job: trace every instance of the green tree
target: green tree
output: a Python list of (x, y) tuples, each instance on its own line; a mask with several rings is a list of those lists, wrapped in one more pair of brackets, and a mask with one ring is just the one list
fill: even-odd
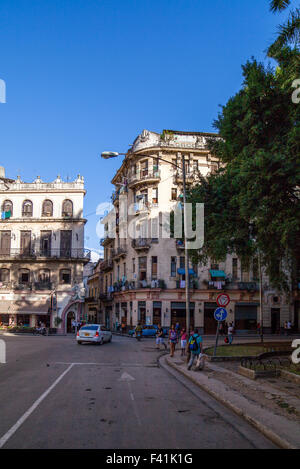
[(296, 52), (285, 47), (278, 58), (278, 69), (274, 70), (252, 59), (243, 66), (244, 83), (241, 90), (229, 100), (222, 110), (214, 124), (221, 138), (210, 142), (211, 151), (221, 160), (222, 166), (218, 172), (201, 179), (201, 183), (192, 188), (189, 193), (188, 202), (205, 202), (205, 243), (201, 252), (190, 252), (194, 260), (204, 260), (209, 257), (219, 260), (224, 259), (227, 253), (235, 253), (246, 262), (256, 255), (257, 249), (261, 252), (262, 260), (274, 285), (287, 289), (289, 281), (285, 268), (291, 271), (293, 261), (299, 250), (300, 231), (299, 226), (300, 215), (299, 198), (300, 176), (300, 105), (295, 105), (291, 99), (291, 89), (287, 77), (289, 59)]

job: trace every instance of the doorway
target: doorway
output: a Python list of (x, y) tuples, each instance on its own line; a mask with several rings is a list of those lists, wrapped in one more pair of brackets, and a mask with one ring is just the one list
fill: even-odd
[(218, 307), (217, 303), (211, 302), (207, 303), (204, 303), (204, 333), (207, 334), (215, 334), (217, 329), (217, 322), (214, 317), (214, 313), (215, 311)]
[(271, 330), (272, 334), (279, 334), (280, 332), (280, 308), (271, 308)]
[(73, 332), (72, 321), (75, 320), (75, 315), (73, 311), (69, 311), (67, 314), (66, 327), (66, 331), (67, 333), (71, 333)]

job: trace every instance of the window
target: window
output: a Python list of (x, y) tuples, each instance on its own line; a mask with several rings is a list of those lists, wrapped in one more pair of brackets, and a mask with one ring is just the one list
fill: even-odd
[(147, 276), (147, 257), (139, 257), (139, 278), (141, 281), (146, 280)]
[(258, 264), (258, 258), (254, 258), (253, 260), (252, 267), (253, 280), (257, 280), (259, 279)]
[(193, 170), (195, 173), (198, 172), (198, 160), (194, 160), (193, 163)]
[(6, 284), (10, 281), (10, 270), (5, 268), (1, 269), (0, 270), (0, 282)]
[(175, 257), (171, 257), (171, 277), (176, 277), (176, 266), (177, 258)]
[(158, 158), (153, 158), (153, 173), (157, 172), (159, 168), (159, 162)]
[(11, 231), (0, 231), (0, 256), (10, 255), (11, 243)]
[(70, 284), (71, 282), (71, 270), (69, 269), (62, 269), (60, 272), (60, 283), (66, 284)]
[(152, 256), (152, 264), (151, 275), (152, 279), (157, 279), (157, 266), (158, 268), (157, 260), (157, 256)]
[(2, 212), (4, 212), (3, 217), (3, 218), (7, 219), (11, 217), (13, 214), (13, 203), (9, 200), (5, 200), (2, 205)]
[(126, 263), (123, 263), (123, 274), (125, 278), (126, 275)]
[(180, 256), (180, 268), (183, 269), (185, 268), (185, 256)]
[(46, 200), (43, 202), (42, 211), (42, 216), (53, 216), (53, 204), (51, 200)]
[(38, 282), (44, 284), (46, 284), (50, 282), (50, 270), (48, 269), (42, 269), (39, 271), (38, 278)]
[(238, 276), (238, 260), (237, 258), (233, 258), (232, 261), (232, 278), (233, 280), (237, 280)]
[(141, 166), (140, 164), (141, 170), (141, 177), (149, 176), (148, 175), (148, 160), (141, 162)]
[(132, 258), (132, 272), (135, 273), (135, 258)]
[(72, 217), (73, 215), (73, 205), (72, 201), (67, 199), (68, 200), (63, 201), (62, 208), (62, 216)]
[(177, 188), (172, 188), (171, 191), (171, 199), (172, 201), (176, 201), (177, 199)]
[(154, 204), (158, 204), (158, 188), (156, 187), (157, 188), (153, 188), (152, 191), (152, 203)]
[(30, 280), (30, 273), (29, 269), (20, 269), (19, 272), (19, 283), (22, 284), (28, 284)]
[(241, 278), (242, 282), (249, 282), (250, 278), (249, 277), (249, 266), (244, 262), (242, 262), (241, 269)]
[(31, 201), (30, 200), (26, 200), (23, 202), (22, 209), (22, 216), (28, 217), (32, 217), (33, 213), (33, 205)]
[(117, 281), (121, 280), (120, 279), (120, 265), (118, 265), (117, 268)]

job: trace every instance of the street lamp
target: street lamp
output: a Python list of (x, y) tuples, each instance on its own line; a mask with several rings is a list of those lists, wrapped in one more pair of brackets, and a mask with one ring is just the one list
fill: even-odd
[[(186, 330), (189, 335), (190, 327), (190, 311), (189, 288), (189, 263), (187, 241), (187, 214), (185, 209), (186, 199), (186, 180), (185, 161), (184, 154), (182, 154), (182, 168), (176, 164), (160, 157), (154, 157), (157, 159), (165, 162), (177, 168), (182, 170), (183, 178), (183, 193), (184, 215), (184, 235), (185, 257), (185, 282), (186, 304)], [(101, 157), (105, 159), (109, 159), (114, 158), (118, 156), (126, 156), (126, 153), (122, 153), (107, 151), (101, 153)], [(144, 156), (148, 157), (150, 155), (140, 155), (138, 156)]]

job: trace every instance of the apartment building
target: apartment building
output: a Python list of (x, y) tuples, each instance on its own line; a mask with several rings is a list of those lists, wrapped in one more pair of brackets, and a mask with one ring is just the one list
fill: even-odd
[(87, 278), (86, 285), (85, 310), (83, 320), (89, 323), (103, 323), (103, 315), (100, 309), (100, 274), (101, 276), (100, 267), (100, 263), (103, 259), (99, 259), (96, 263), (92, 264), (93, 266)]
[(59, 175), (52, 183), (44, 183), (39, 176), (31, 183), (24, 183), (19, 176), (16, 180), (5, 178), (4, 168), (0, 168), (0, 203), (2, 214), (0, 225), (0, 322), (1, 326), (16, 325), (27, 325), (33, 327), (41, 323), (64, 332), (71, 329), (71, 320), (80, 318), (84, 302), (83, 268), (90, 258), (90, 252), (84, 249), (84, 226), (86, 221), (83, 217), (83, 201), (85, 193), (83, 177), (79, 175), (74, 182), (63, 182)]
[[(114, 207), (104, 220), (105, 226), (105, 236), (101, 243), (104, 249), (104, 259), (100, 264), (102, 286), (100, 291), (101, 307), (107, 323), (112, 327), (119, 323), (125, 322), (129, 327), (136, 325), (138, 321), (145, 324), (161, 324), (166, 327), (178, 321), (184, 326), (186, 313), (185, 294), (185, 286), (186, 278), (184, 245), (178, 240), (164, 237), (163, 232), (167, 217), (182, 201), (183, 179), (181, 167), (182, 155), (184, 155), (187, 184), (195, 184), (200, 173), (205, 176), (219, 167), (219, 161), (210, 154), (207, 144), (210, 138), (219, 138), (216, 134), (197, 132), (185, 132), (164, 130), (162, 134), (144, 130), (136, 139), (111, 182), (116, 187), (111, 199)], [(234, 322), (237, 331), (247, 331), (256, 330), (259, 319), (259, 291), (257, 259), (253, 259), (250, 269), (243, 266), (237, 256), (227, 256), (225, 263), (217, 263), (212, 260), (206, 265), (189, 265), (189, 272), (191, 325), (197, 327), (204, 333), (215, 333), (216, 323), (213, 314), (217, 306), (216, 299), (220, 292), (225, 291), (230, 295), (231, 301), (227, 308), (229, 313), (228, 322)], [(263, 322), (265, 332), (279, 332), (286, 320), (290, 319), (298, 325), (298, 304), (272, 289), (263, 270)]]

